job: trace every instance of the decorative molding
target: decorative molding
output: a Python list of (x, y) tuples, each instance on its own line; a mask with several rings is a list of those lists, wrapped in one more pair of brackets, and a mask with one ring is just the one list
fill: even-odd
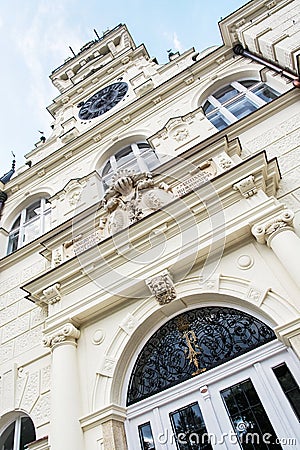
[(293, 230), (293, 225), (294, 213), (290, 210), (284, 210), (281, 214), (266, 222), (261, 224), (255, 225), (252, 228), (252, 233), (256, 239), (261, 245), (267, 243), (268, 246), (270, 246), (271, 240), (275, 235), (282, 231), (287, 230)]
[(50, 305), (54, 304), (61, 300), (60, 287), (61, 287), (60, 283), (56, 283), (52, 285), (43, 290), (43, 295), (41, 298), (42, 301), (47, 304)]
[(138, 324), (138, 322), (136, 318), (131, 314), (129, 313), (124, 319), (119, 326), (122, 329), (129, 335), (133, 334), (132, 333), (136, 328)]
[(114, 368), (115, 370), (116, 361), (114, 358), (106, 356), (104, 360), (101, 368), (98, 372), (100, 375), (105, 376), (110, 378), (113, 376)]
[(93, 136), (93, 140), (94, 142), (98, 142), (102, 139), (102, 135), (99, 133)]
[(105, 337), (105, 331), (101, 329), (98, 329), (93, 333), (92, 342), (95, 345), (99, 345), (104, 341)]
[(267, 295), (270, 289), (268, 288), (264, 289), (260, 289), (253, 285), (249, 285), (248, 291), (247, 291), (245, 295), (245, 299), (250, 301), (254, 304), (256, 304), (260, 308)]
[(75, 342), (80, 336), (80, 330), (79, 330), (71, 323), (66, 323), (63, 327), (58, 330), (53, 334), (48, 336), (44, 336), (43, 341), (43, 346), (53, 348), (55, 345), (60, 344), (66, 342)]
[(218, 274), (216, 274), (206, 279), (204, 279), (203, 275), (200, 275), (199, 277), (200, 289), (204, 291), (211, 291), (218, 292), (219, 290), (219, 283), (220, 283)]
[(254, 260), (252, 256), (245, 254), (241, 255), (237, 258), (237, 267), (242, 270), (246, 270), (252, 267), (254, 263)]
[(152, 293), (160, 305), (164, 305), (171, 302), (172, 300), (176, 299), (176, 293), (174, 284), (170, 274), (168, 270), (164, 270), (164, 271), (157, 275), (146, 280), (146, 283)]
[(256, 194), (258, 190), (257, 191), (257, 187), (255, 184), (255, 180), (253, 175), (247, 176), (249, 177), (244, 178), (233, 185), (233, 190), (238, 191), (239, 191), (244, 198), (249, 198)]
[(175, 198), (168, 189), (166, 190), (164, 185), (159, 185), (156, 189), (151, 173), (136, 173), (133, 171), (125, 169), (116, 172), (113, 176), (111, 185), (104, 195), (100, 204), (104, 209), (104, 214), (100, 221), (99, 228), (96, 233), (99, 237), (99, 241), (107, 237), (112, 235), (138, 221), (152, 212), (158, 210)]

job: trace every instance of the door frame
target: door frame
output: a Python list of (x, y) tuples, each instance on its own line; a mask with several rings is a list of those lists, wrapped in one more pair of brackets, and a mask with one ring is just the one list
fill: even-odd
[[(129, 450), (136, 450), (140, 448), (137, 426), (150, 421), (156, 450), (177, 450), (176, 443), (172, 442), (170, 436), (165, 436), (166, 444), (161, 444), (164, 435), (172, 433), (172, 429), (167, 411), (171, 412), (196, 400), (200, 407), (208, 433), (220, 435), (233, 429), (228, 415), (219, 393), (222, 389), (249, 378), (251, 379), (275, 431), (279, 438), (297, 438), (300, 443), (300, 435), (298, 431), (299, 423), (290, 404), (282, 390), (271, 368), (283, 362), (287, 364), (296, 381), (300, 386), (299, 363), (293, 351), (279, 341), (275, 340), (248, 352), (221, 365), (152, 396), (128, 407), (125, 427)], [(229, 442), (229, 438), (222, 443), (220, 439), (216, 438), (217, 443), (212, 447), (216, 449), (240, 450), (240, 445)], [(283, 442), (282, 447), (286, 450), (293, 450), (297, 447)], [(224, 414), (220, 414), (220, 409)]]

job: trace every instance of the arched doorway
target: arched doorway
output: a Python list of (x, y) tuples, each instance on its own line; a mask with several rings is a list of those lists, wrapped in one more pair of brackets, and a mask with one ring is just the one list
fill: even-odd
[(291, 351), (277, 340), (271, 328), (253, 316), (234, 308), (206, 307), (187, 311), (174, 317), (155, 332), (144, 346), (137, 358), (130, 378), (127, 395), (128, 410), (126, 427), (129, 450), (163, 450), (229, 449), (262, 450), (295, 448), (295, 439), (299, 439), (300, 395), (297, 379), (297, 361)]

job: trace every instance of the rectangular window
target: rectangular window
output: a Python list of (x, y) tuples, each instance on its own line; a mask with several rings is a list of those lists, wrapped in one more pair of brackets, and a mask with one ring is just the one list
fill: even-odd
[(175, 436), (177, 446), (178, 450), (193, 450), (197, 449), (206, 450), (212, 450), (212, 447), (209, 441), (209, 438), (202, 414), (200, 409), (198, 403), (194, 403), (178, 410), (174, 412), (170, 413), (170, 417)]
[(285, 363), (280, 365), (273, 368), (273, 371), (283, 391), (290, 403), (299, 421), (300, 421), (300, 390), (298, 385), (290, 371)]
[(243, 450), (278, 450), (283, 448), (276, 442), (277, 437), (269, 419), (260, 400), (251, 380), (248, 379), (221, 391), (221, 396), (224, 402), (235, 432), (240, 445)]
[(141, 447), (142, 450), (155, 450), (155, 448), (151, 427), (150, 422), (143, 424), (138, 427), (139, 435), (140, 439)]

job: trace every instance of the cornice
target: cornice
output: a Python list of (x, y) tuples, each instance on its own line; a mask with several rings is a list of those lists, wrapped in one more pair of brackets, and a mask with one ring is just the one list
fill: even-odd
[(238, 28), (244, 27), (247, 23), (251, 26), (255, 25), (259, 19), (259, 21), (280, 9), (295, 0), (268, 0), (264, 1), (258, 0), (252, 0), (247, 3), (219, 22), (219, 26), (224, 44), (230, 47), (239, 41), (235, 32)]
[[(257, 190), (264, 191), (266, 184), (266, 177), (272, 177), (278, 180), (278, 173), (276, 161), (267, 162), (265, 154), (261, 153), (242, 163), (212, 180), (209, 185), (205, 184), (182, 198), (173, 201), (160, 210), (153, 213), (136, 223), (128, 229), (121, 231), (111, 238), (106, 239), (75, 257), (66, 261), (23, 286), (24, 290), (29, 293), (29, 298), (38, 303), (43, 302), (43, 293), (48, 287), (60, 283), (60, 297), (90, 282), (90, 276), (93, 280), (125, 264), (128, 258), (130, 262), (131, 247), (142, 254), (149, 250), (148, 236), (150, 231), (158, 236), (161, 232), (169, 243), (178, 233), (178, 226), (181, 233), (196, 224), (200, 224), (208, 218), (207, 203), (209, 196), (213, 195), (213, 201), (209, 203), (210, 211), (220, 208), (221, 204), (224, 210), (241, 201), (247, 202), (238, 190), (234, 190), (234, 184), (248, 176), (253, 176)], [(252, 236), (249, 223), (256, 218), (263, 217), (268, 209), (281, 210), (281, 205), (272, 198), (265, 197), (257, 199), (255, 204), (240, 203), (240, 213), (231, 218), (226, 213), (226, 245), (230, 244), (231, 240), (239, 237)], [(193, 240), (185, 250), (187, 259), (193, 254), (195, 259), (195, 247), (198, 253), (196, 257), (199, 261), (205, 256), (211, 239), (209, 226), (205, 233), (197, 238), (197, 246)], [(114, 292), (121, 296), (127, 296), (127, 289), (132, 289), (131, 284), (127, 285), (121, 278), (118, 282), (114, 281)], [(151, 268), (151, 263), (146, 268), (141, 268), (132, 277), (138, 279), (148, 278)], [(174, 257), (171, 251), (160, 262), (166, 269)], [(178, 205), (183, 201), (186, 209), (182, 210)], [(119, 243), (117, 253), (115, 245), (117, 241)], [(185, 211), (189, 211), (188, 216)]]
[(98, 411), (92, 413), (80, 418), (80, 422), (82, 427), (84, 431), (97, 427), (105, 422), (109, 420), (118, 420), (116, 421), (124, 422), (126, 418), (126, 408), (115, 404), (111, 404)]

